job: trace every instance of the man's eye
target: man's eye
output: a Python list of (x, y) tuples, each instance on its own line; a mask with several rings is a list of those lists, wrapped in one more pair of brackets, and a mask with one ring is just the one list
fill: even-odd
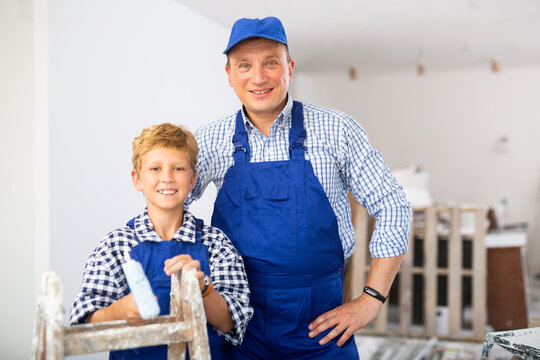
[(271, 65), (270, 66), (278, 64), (277, 63), (277, 62), (273, 60), (269, 60), (267, 63), (267, 65)]
[(249, 64), (240, 64), (239, 68), (240, 67), (242, 69), (248, 69), (250, 67)]

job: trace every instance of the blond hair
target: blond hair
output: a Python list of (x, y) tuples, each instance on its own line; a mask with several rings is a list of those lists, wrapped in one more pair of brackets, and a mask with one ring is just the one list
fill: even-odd
[(165, 123), (156, 125), (143, 129), (140, 135), (133, 140), (133, 155), (132, 159), (133, 167), (138, 173), (141, 167), (142, 156), (151, 150), (158, 147), (170, 147), (185, 151), (189, 158), (191, 167), (194, 173), (197, 163), (198, 149), (196, 141), (192, 133), (180, 126), (169, 123)]

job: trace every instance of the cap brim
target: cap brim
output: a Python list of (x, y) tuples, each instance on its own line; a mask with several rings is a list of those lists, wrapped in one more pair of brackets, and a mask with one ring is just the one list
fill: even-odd
[(254, 38), (264, 38), (275, 41), (279, 43), (284, 44), (288, 49), (288, 45), (279, 39), (275, 37), (269, 36), (265, 34), (251, 34), (249, 35), (241, 38), (232, 44), (229, 45), (223, 52), (223, 54), (228, 54), (232, 49), (234, 47), (240, 43), (246, 40)]

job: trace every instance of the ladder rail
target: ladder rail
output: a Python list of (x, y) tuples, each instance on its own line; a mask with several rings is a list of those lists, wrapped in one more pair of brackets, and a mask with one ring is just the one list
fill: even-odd
[(66, 356), (105, 351), (110, 351), (142, 347), (164, 344), (168, 345), (168, 360), (177, 359), (185, 360), (186, 344), (190, 352), (190, 358), (194, 360), (206, 360), (211, 358), (210, 353), (204, 308), (197, 278), (195, 276), (195, 269), (175, 273), (171, 277), (171, 314), (157, 317), (142, 325), (131, 326), (124, 320), (68, 326), (64, 327), (63, 291), (61, 278), (53, 272), (45, 273), (42, 278), (41, 289), (42, 294), (38, 299), (32, 346), (32, 360), (62, 360)]

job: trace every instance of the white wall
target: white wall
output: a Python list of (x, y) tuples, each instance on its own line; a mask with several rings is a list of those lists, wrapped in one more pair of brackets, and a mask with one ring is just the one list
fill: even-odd
[[(46, 147), (46, 113), (43, 101), (44, 76), (35, 73), (46, 65), (46, 43), (41, 35), (46, 35), (46, 14), (43, 0), (36, 7), (31, 0), (5, 0), (0, 2), (0, 162), (2, 166), (0, 181), (0, 221), (2, 250), (0, 254), (0, 288), (2, 292), (0, 303), (0, 316), (3, 324), (0, 328), (0, 359), (26, 359), (30, 357), (30, 353), (37, 289), (37, 273), (46, 269), (48, 261), (46, 249), (48, 245), (47, 222), (47, 170), (42, 168), (47, 165)], [(45, 129), (43, 134), (36, 129)]]
[[(350, 80), (347, 73), (303, 74), (297, 80), (306, 78), (310, 86), (308, 97), (316, 104), (338, 109), (350, 114), (365, 127), (373, 145), (380, 150), (391, 168), (413, 165), (420, 165), (431, 174), (430, 189), (435, 201), (454, 200), (460, 202), (470, 202), (494, 205), (504, 198), (508, 200), (508, 222), (529, 222), (529, 241), (527, 255), (530, 271), (540, 271), (540, 67), (507, 69), (497, 74), (489, 72), (486, 64), (486, 69), (433, 73), (418, 78), (414, 72), (362, 75), (354, 81)], [(510, 140), (507, 153), (497, 153), (496, 148), (497, 140), (505, 135)], [(297, 97), (302, 99), (302, 91), (297, 91)], [(296, 83), (299, 90), (307, 86)]]
[(1, 1), (0, 6), (0, 159), (2, 166), (0, 181), (1, 196), (0, 207), (1, 211), (0, 222), (2, 251), (0, 251), (0, 286), (2, 293), (0, 316), (4, 325), (0, 326), (0, 358), (19, 359), (18, 347), (27, 347), (25, 355), (29, 358), (29, 352), (33, 318), (34, 292), (34, 232), (35, 224), (34, 211), (35, 163), (34, 159), (33, 106), (33, 28), (32, 17), (21, 17), (19, 3), (15, 1)]

